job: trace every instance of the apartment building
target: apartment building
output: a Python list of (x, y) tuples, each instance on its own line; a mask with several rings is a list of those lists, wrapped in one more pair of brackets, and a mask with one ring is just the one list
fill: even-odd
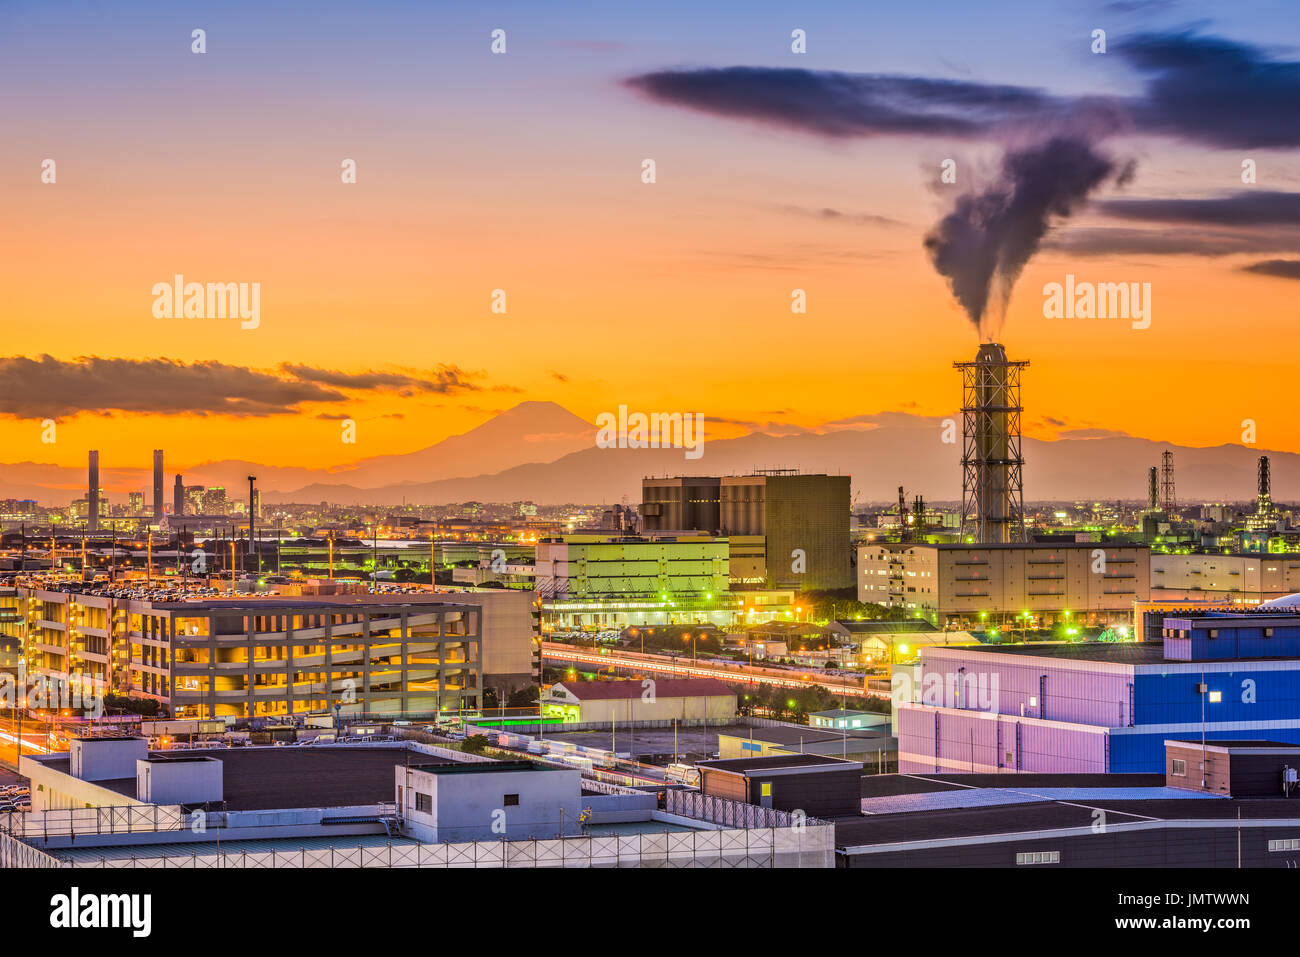
[(156, 699), (178, 717), (249, 717), (313, 712), (368, 713), (427, 713), (447, 708), (479, 708), (483, 687), (483, 611), (479, 604), (444, 601), (437, 595), (352, 595), (214, 599), (174, 602), (154, 602), (13, 586), (0, 593), (0, 631), (18, 639), (28, 675), (76, 687), (106, 688), (111, 693)]

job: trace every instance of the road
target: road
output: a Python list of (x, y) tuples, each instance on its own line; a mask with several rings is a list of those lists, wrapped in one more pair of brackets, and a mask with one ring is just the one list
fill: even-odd
[[(48, 726), (37, 719), (24, 718), (22, 727), (23, 755), (29, 755), (49, 753), (48, 742)], [(17, 768), (17, 721), (7, 715), (0, 718), (0, 764), (12, 768)]]
[(864, 677), (848, 678), (822, 674), (815, 669), (805, 671), (787, 670), (714, 659), (699, 659), (693, 664), (689, 657), (646, 654), (611, 648), (597, 649), (543, 641), (541, 647), (543, 660), (555, 663), (591, 664), (598, 667), (688, 676), (717, 678), (733, 683), (740, 682), (761, 683), (790, 688), (823, 687), (835, 694), (847, 694), (856, 697), (870, 696), (888, 699), (888, 691), (866, 690)]

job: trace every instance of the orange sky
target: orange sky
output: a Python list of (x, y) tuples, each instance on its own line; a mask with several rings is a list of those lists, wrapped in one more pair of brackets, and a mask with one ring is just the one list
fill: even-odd
[[(150, 448), (167, 448), (169, 468), (243, 456), (278, 465), (325, 466), (428, 446), (524, 399), (550, 399), (588, 419), (617, 408), (700, 411), (711, 417), (804, 425), (886, 410), (948, 416), (960, 397), (952, 362), (973, 355), (977, 340), (923, 253), (921, 238), (942, 207), (926, 184), (949, 145), (903, 140), (826, 143), (641, 103), (612, 81), (627, 69), (606, 63), (595, 80), (559, 69), (550, 86), (572, 102), (528, 101), (526, 88), (488, 89), (485, 109), (431, 101), (415, 117), (382, 100), (322, 92), (316, 103), (275, 89), (233, 89), (189, 79), (187, 107), (177, 109), (177, 90), (75, 101), (58, 89), (25, 116), (1, 151), (7, 223), (0, 240), (6, 354), (214, 360), (271, 371), (286, 361), (347, 372), (464, 369), (482, 389), (451, 395), (358, 394), (351, 402), (304, 405), (297, 414), (250, 418), (85, 413), (60, 419), (57, 444), (42, 444), (39, 420), (0, 417), (0, 460), (84, 465), (86, 448), (102, 448), (105, 465), (145, 464)], [(1237, 271), (1250, 257), (1069, 258), (1045, 249), (1020, 277), (1002, 337), (1013, 357), (1032, 360), (1024, 384), (1026, 434), (1051, 437), (1045, 418), (1194, 446), (1240, 442), (1242, 419), (1256, 420), (1260, 448), (1300, 451), (1300, 423), (1280, 396), (1293, 366), (1296, 283)], [(1122, 321), (1043, 319), (1041, 288), (1070, 272), (1083, 279), (1152, 283), (1152, 328), (1137, 332)], [(1129, 195), (1182, 195), (1238, 188), (1238, 152), (1131, 144), (1140, 165)], [(179, 272), (197, 281), (260, 281), (261, 327), (245, 331), (232, 321), (153, 318), (151, 287)], [(1274, 190), (1300, 183), (1295, 157), (1258, 151)], [(339, 424), (319, 414), (349, 414), (358, 421), (357, 445), (341, 443)], [(39, 161), (49, 154), (59, 161), (57, 185), (39, 183)], [(358, 159), (359, 183), (339, 183), (342, 158)], [(507, 290), (508, 314), (492, 315), (488, 299), (494, 288)], [(789, 312), (794, 288), (808, 293), (808, 315)], [(640, 160), (658, 163), (658, 183), (640, 183)], [(964, 147), (963, 171), (991, 154)], [(885, 217), (892, 225), (857, 221), (857, 214)], [(835, 220), (816, 214), (827, 206), (847, 214)]]

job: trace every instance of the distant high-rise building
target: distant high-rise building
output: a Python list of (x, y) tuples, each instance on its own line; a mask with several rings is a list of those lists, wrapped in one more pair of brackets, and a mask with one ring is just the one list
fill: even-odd
[(128, 493), (128, 511), (134, 515), (138, 515), (144, 512), (144, 493), (138, 491)]
[(163, 465), (163, 450), (153, 450), (153, 516), (155, 523), (161, 521), (164, 512)]
[(228, 511), (228, 504), (226, 494), (226, 489), (222, 486), (211, 486), (206, 489), (203, 496), (203, 505), (202, 510), (204, 514), (217, 515), (225, 515)]
[(176, 474), (174, 483), (173, 494), (173, 515), (182, 517), (185, 513), (185, 488), (183, 484), (183, 479), (181, 474)]
[(204, 503), (205, 487), (201, 486), (185, 486), (185, 499), (187, 510), (193, 514), (204, 514)]

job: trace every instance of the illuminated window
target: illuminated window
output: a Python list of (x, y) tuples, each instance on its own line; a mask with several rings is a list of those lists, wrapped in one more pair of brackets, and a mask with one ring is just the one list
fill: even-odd
[(1282, 839), (1280, 840), (1270, 840), (1268, 848), (1269, 852), (1292, 851), (1300, 850), (1300, 839)]

